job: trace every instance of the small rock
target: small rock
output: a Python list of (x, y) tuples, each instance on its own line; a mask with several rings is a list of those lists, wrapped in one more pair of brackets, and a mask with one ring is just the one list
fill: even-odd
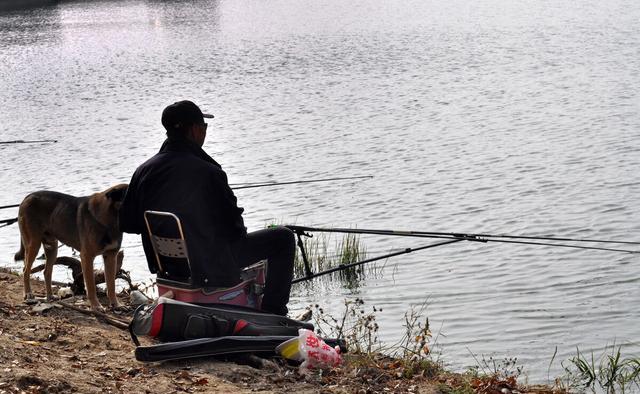
[(135, 290), (130, 293), (130, 300), (131, 304), (135, 306), (149, 303), (150, 301), (148, 297), (146, 296), (141, 292), (137, 290)]
[(138, 375), (141, 371), (141, 369), (139, 368), (130, 368), (130, 369), (126, 371), (126, 374), (133, 377), (134, 376)]
[(306, 310), (294, 318), (294, 320), (296, 320), (306, 322), (310, 321), (312, 317), (312, 310), (310, 309), (308, 309)]
[(38, 303), (38, 304), (32, 307), (32, 311), (36, 313), (41, 313), (51, 309), (55, 307), (54, 304), (46, 303)]
[(73, 296), (74, 294), (70, 287), (65, 287), (58, 289), (57, 294), (60, 299), (68, 298)]

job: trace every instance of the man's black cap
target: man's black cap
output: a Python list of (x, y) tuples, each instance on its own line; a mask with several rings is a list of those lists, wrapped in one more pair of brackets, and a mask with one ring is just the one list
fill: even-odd
[(161, 121), (167, 131), (174, 131), (183, 130), (184, 126), (189, 126), (195, 124), (200, 124), (204, 123), (204, 118), (213, 118), (213, 115), (203, 113), (197, 105), (191, 101), (183, 100), (184, 101), (179, 101), (166, 107), (163, 111)]

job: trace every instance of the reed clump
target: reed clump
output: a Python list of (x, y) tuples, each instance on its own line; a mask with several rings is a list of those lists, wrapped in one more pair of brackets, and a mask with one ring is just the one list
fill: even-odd
[[(357, 234), (346, 234), (340, 239), (333, 242), (329, 234), (322, 233), (313, 235), (313, 237), (303, 237), (303, 244), (309, 264), (311, 270), (316, 273), (329, 269), (354, 263), (366, 259), (367, 253), (364, 245)], [(353, 289), (358, 287), (365, 275), (365, 267), (361, 266), (355, 267), (348, 267), (328, 275), (328, 278), (339, 280), (342, 285), (348, 289)], [(306, 273), (303, 258), (299, 249), (297, 247), (294, 262), (294, 277), (304, 277)], [(366, 269), (369, 273), (376, 271), (375, 264), (371, 264)]]
[(565, 373), (563, 377), (556, 379), (556, 385), (570, 391), (590, 392), (597, 393), (603, 392), (608, 393), (627, 393), (640, 391), (640, 358), (634, 357), (622, 357), (622, 346), (614, 345), (606, 349), (598, 357), (592, 352), (588, 355), (576, 348), (576, 355), (568, 360), (562, 363)]

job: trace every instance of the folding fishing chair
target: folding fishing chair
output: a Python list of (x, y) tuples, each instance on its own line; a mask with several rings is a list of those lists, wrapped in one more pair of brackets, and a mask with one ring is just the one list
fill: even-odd
[(259, 261), (241, 271), (241, 282), (232, 287), (226, 288), (204, 287), (195, 281), (192, 274), (192, 264), (189, 258), (187, 244), (182, 224), (179, 218), (173, 213), (147, 210), (143, 213), (149, 237), (154, 251), (157, 274), (156, 282), (159, 295), (190, 303), (218, 303), (245, 306), (260, 309), (263, 291), (265, 283), (266, 260)]

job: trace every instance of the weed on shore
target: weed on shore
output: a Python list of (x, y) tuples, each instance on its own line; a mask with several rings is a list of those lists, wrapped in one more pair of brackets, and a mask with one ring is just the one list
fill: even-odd
[(375, 306), (367, 307), (365, 301), (360, 298), (344, 301), (344, 310), (341, 316), (335, 317), (325, 311), (317, 304), (310, 307), (314, 312), (315, 325), (319, 334), (323, 336), (343, 338), (347, 340), (349, 351), (346, 368), (358, 371), (365, 370), (376, 370), (381, 379), (397, 379), (409, 381), (424, 380), (433, 382), (440, 393), (464, 394), (469, 393), (515, 393), (519, 392), (542, 393), (560, 393), (568, 391), (555, 387), (540, 386), (526, 387), (519, 384), (518, 379), (524, 368), (517, 365), (517, 359), (513, 358), (502, 360), (482, 357), (477, 366), (464, 373), (452, 373), (446, 370), (440, 353), (433, 350), (436, 346), (438, 336), (433, 334), (426, 313), (427, 303), (412, 307), (405, 313), (403, 325), (405, 331), (402, 337), (397, 343), (390, 345), (383, 345), (378, 338), (379, 327), (375, 316), (383, 310)]
[(640, 359), (636, 357), (622, 357), (622, 346), (614, 345), (606, 348), (598, 357), (592, 352), (588, 355), (576, 348), (576, 355), (567, 361), (561, 363), (565, 372), (563, 377), (556, 379), (556, 385), (571, 391), (599, 393), (601, 392), (610, 394), (640, 392)]

